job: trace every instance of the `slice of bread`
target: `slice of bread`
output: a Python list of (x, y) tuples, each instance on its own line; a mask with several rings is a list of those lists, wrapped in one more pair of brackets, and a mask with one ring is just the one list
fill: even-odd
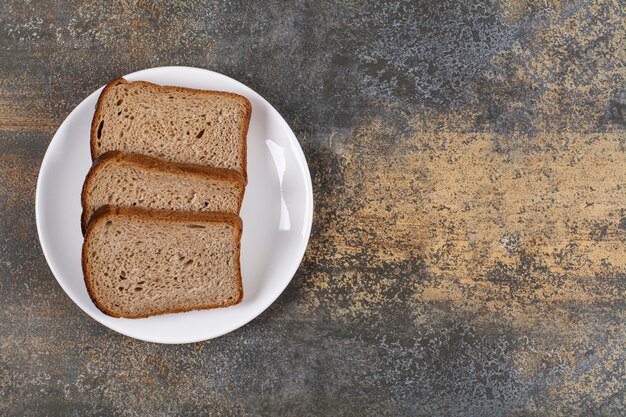
[(85, 180), (81, 196), (83, 209), (81, 224), (84, 233), (88, 221), (96, 209), (105, 205), (120, 207), (136, 206), (157, 209), (185, 210), (190, 211), (217, 211), (238, 214), (241, 206), (245, 185), (241, 174), (233, 170), (188, 164), (170, 162), (142, 155), (111, 151), (101, 155), (94, 163)]
[(130, 82), (118, 77), (107, 85), (100, 95), (91, 127), (91, 151), (93, 160), (108, 151), (117, 150), (148, 155), (175, 162), (190, 163), (237, 170), (247, 181), (246, 164), (246, 139), (251, 113), (251, 104), (245, 97), (231, 93), (190, 89), (179, 87), (161, 86), (142, 81)]
[(90, 221), (83, 246), (82, 259), (84, 278), (90, 297), (100, 310), (113, 317), (138, 318), (162, 314), (230, 306), (240, 302), (243, 295), (240, 267), (240, 242), (242, 230), (241, 218), (229, 213), (203, 212), (199, 213), (147, 209), (134, 207), (126, 208), (114, 208), (106, 206), (97, 210)]

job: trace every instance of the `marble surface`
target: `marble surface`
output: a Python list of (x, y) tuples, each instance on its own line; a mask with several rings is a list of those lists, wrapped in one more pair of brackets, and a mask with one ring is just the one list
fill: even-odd
[[(199, 415), (626, 416), (626, 177), (624, 7), (620, 1), (517, 0), (513, 1), (299, 2), (179, 2), (4, 1), (0, 18), (0, 399), (1, 416), (73, 415), (132, 416)], [(60, 289), (41, 254), (35, 225), (34, 194), (39, 165), (57, 126), (84, 97), (116, 76), (160, 65), (187, 65), (215, 70), (244, 82), (270, 101), (293, 128), (310, 164), (316, 205), (312, 237), (304, 261), (289, 287), (271, 308), (245, 327), (218, 339), (193, 345), (165, 346), (136, 341), (110, 331), (81, 312)]]

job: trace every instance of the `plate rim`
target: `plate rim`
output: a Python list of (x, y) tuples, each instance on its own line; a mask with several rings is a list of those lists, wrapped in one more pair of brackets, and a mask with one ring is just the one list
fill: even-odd
[(35, 216), (38, 239), (47, 264), (54, 277), (65, 293), (79, 309), (101, 325), (130, 338), (147, 342), (163, 344), (189, 344), (214, 339), (234, 331), (244, 326), (268, 309), (280, 296), (292, 280), (301, 264), (309, 244), (313, 222), (314, 202), (311, 175), (305, 155), (295, 134), (279, 112), (261, 95), (245, 84), (233, 78), (215, 71), (203, 68), (184, 66), (161, 66), (138, 70), (121, 77), (135, 77), (147, 72), (158, 71), (202, 71), (238, 84), (251, 91), (274, 115), (287, 135), (298, 166), (302, 173), (305, 187), (304, 221), (303, 236), (305, 243), (297, 254), (292, 258), (297, 259), (286, 274), (290, 276), (278, 290), (273, 297), (268, 297), (262, 305), (249, 318), (245, 318), (242, 322), (229, 326), (224, 330), (208, 336), (190, 337), (181, 341), (164, 338), (140, 337), (129, 333), (121, 326), (111, 326), (99, 320), (96, 316), (82, 306), (68, 290), (63, 282), (59, 277), (60, 273), (51, 261), (51, 255), (47, 249), (42, 232), (42, 219), (43, 214), (42, 199), (42, 183), (46, 175), (51, 160), (50, 154), (56, 143), (60, 132), (76, 114), (77, 109), (95, 95), (99, 95), (105, 86), (104, 85), (94, 91), (77, 104), (64, 119), (55, 132), (47, 146), (38, 173), (35, 194)]

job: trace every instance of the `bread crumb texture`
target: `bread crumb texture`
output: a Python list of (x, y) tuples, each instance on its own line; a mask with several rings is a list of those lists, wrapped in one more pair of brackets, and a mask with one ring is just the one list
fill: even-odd
[(124, 82), (110, 86), (104, 91), (95, 123), (94, 142), (95, 158), (108, 151), (120, 150), (126, 152), (134, 152), (172, 161), (198, 164), (237, 170), (243, 174), (245, 170), (245, 132), (247, 132), (249, 115), (246, 101), (242, 97), (220, 93), (159, 86), (142, 82)]
[(94, 223), (87, 234), (86, 271), (92, 296), (99, 306), (116, 316), (129, 317), (138, 317), (180, 310), (189, 310), (232, 304), (240, 299), (239, 262), (239, 231), (232, 225), (224, 222), (188, 221), (173, 222), (146, 218), (127, 218), (117, 215), (108, 215)]

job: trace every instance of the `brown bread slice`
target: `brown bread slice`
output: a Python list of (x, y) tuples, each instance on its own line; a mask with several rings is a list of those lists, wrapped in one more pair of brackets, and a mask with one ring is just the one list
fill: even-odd
[(137, 208), (114, 208), (106, 206), (97, 210), (89, 224), (82, 251), (82, 261), (85, 283), (91, 298), (98, 308), (108, 315), (116, 317), (139, 318), (162, 314), (230, 306), (240, 302), (243, 295), (240, 268), (240, 244), (242, 224), (238, 216), (228, 213), (203, 212), (198, 213)]
[(241, 206), (245, 184), (241, 174), (233, 170), (170, 162), (138, 154), (128, 154), (117, 151), (110, 151), (100, 156), (94, 163), (85, 180), (81, 196), (83, 209), (81, 224), (84, 232), (90, 217), (96, 209), (107, 204), (116, 207), (136, 206), (157, 209), (228, 212), (238, 214)]
[(108, 151), (117, 150), (148, 155), (175, 162), (191, 163), (237, 170), (247, 181), (246, 164), (246, 139), (251, 113), (251, 104), (245, 97), (231, 93), (190, 89), (179, 87), (162, 86), (142, 81), (128, 82), (121, 77), (108, 84), (100, 95), (91, 127), (91, 151), (93, 160)]

